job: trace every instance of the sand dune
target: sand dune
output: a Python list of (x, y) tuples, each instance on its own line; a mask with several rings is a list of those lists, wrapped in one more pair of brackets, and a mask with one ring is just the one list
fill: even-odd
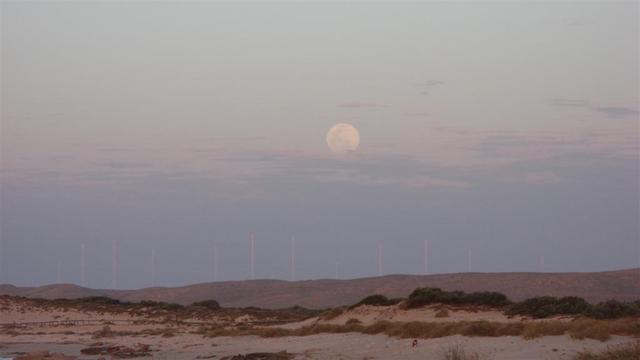
[[(482, 337), (467, 337), (458, 335), (419, 339), (416, 347), (412, 346), (412, 339), (386, 336), (382, 334), (370, 335), (356, 332), (342, 333), (322, 333), (305, 336), (260, 337), (243, 335), (237, 336), (210, 336), (199, 330), (200, 325), (190, 325), (188, 321), (174, 323), (161, 316), (154, 317), (148, 312), (135, 313), (94, 311), (71, 307), (57, 307), (28, 300), (13, 298), (4, 298), (0, 303), (0, 318), (8, 322), (26, 322), (77, 319), (109, 319), (109, 330), (105, 332), (105, 324), (72, 324), (50, 325), (38, 324), (0, 329), (0, 356), (12, 357), (24, 352), (45, 351), (65, 354), (64, 360), (79, 357), (85, 359), (97, 359), (102, 355), (88, 355), (87, 350), (99, 348), (140, 349), (146, 349), (143, 358), (172, 359), (222, 358), (249, 353), (287, 353), (287, 359), (443, 359), (442, 352), (453, 346), (461, 346), (471, 354), (478, 354), (481, 359), (509, 360), (514, 359), (547, 359), (552, 360), (571, 359), (573, 355), (583, 350), (600, 351), (609, 346), (634, 342), (632, 337), (615, 335), (604, 341), (589, 339), (576, 340), (567, 335), (543, 336), (528, 340), (520, 336)], [(303, 322), (273, 326), (289, 328), (320, 321), (329, 324), (343, 324), (352, 319), (358, 319), (364, 324), (381, 320), (398, 321), (489, 321), (506, 322), (523, 321), (523, 319), (508, 318), (496, 311), (484, 309), (470, 311), (463, 309), (451, 309), (449, 316), (444, 318), (436, 316), (437, 307), (403, 310), (396, 306), (382, 307), (360, 306), (330, 320), (311, 318)], [(115, 322), (114, 319), (129, 320), (159, 320), (155, 322)], [(212, 325), (221, 322), (215, 319), (208, 319)], [(237, 327), (234, 321), (229, 327)]]

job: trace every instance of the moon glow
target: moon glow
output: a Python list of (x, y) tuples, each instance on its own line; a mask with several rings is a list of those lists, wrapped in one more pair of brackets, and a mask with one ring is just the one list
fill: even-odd
[(350, 124), (345, 123), (341, 123), (333, 126), (328, 132), (326, 138), (327, 145), (331, 151), (338, 154), (342, 154), (352, 152), (356, 150), (360, 142), (360, 138), (358, 130)]

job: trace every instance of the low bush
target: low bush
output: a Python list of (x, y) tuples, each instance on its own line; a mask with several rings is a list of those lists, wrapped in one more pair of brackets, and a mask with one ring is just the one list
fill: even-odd
[(105, 296), (90, 296), (92, 297), (87, 297), (79, 298), (77, 301), (81, 303), (90, 304), (111, 305), (118, 305), (122, 303), (119, 300), (110, 298)]
[(157, 308), (168, 311), (177, 311), (182, 310), (185, 308), (183, 305), (175, 303), (171, 303), (161, 302), (149, 300), (144, 300), (139, 303), (139, 305), (147, 307)]
[(531, 316), (535, 318), (543, 318), (560, 315), (581, 315), (598, 319), (611, 319), (634, 316), (640, 315), (640, 306), (636, 303), (625, 303), (614, 300), (600, 303), (596, 305), (592, 305), (588, 303), (583, 299), (578, 297), (565, 297), (559, 298), (546, 296), (540, 297), (530, 298), (514, 304), (506, 311), (507, 315), (518, 315)]
[(174, 303), (161, 303), (160, 306), (161, 309), (168, 311), (178, 311), (184, 309), (184, 306), (180, 304)]
[(349, 307), (349, 309), (352, 309), (362, 305), (381, 306), (388, 306), (395, 305), (402, 301), (402, 299), (390, 299), (383, 295), (375, 294), (366, 297), (357, 303)]
[(208, 300), (196, 302), (193, 303), (192, 306), (197, 307), (201, 307), (206, 308), (210, 310), (219, 310), (221, 307), (219, 303), (215, 300), (210, 299), (212, 300)]
[(608, 301), (599, 303), (591, 307), (586, 315), (599, 319), (609, 319), (633, 316), (637, 316), (640, 315), (640, 302), (628, 303), (620, 302), (616, 300), (610, 300)]
[(158, 306), (163, 303), (161, 303), (161, 302), (149, 300), (143, 300), (138, 303), (143, 306), (154, 307)]
[(496, 292), (482, 292), (466, 293), (462, 291), (445, 291), (439, 288), (416, 288), (410, 295), (405, 304), (407, 308), (415, 308), (436, 303), (454, 305), (478, 305), (496, 307), (502, 307), (511, 304), (508, 298), (503, 294)]
[(575, 307), (571, 306), (577, 301), (572, 298), (565, 298), (559, 299), (555, 297), (548, 296), (538, 297), (530, 298), (514, 304), (506, 311), (506, 315), (521, 315), (532, 316), (536, 318), (543, 318), (556, 315), (572, 315), (580, 313), (585, 310), (583, 309), (577, 312), (571, 310)]

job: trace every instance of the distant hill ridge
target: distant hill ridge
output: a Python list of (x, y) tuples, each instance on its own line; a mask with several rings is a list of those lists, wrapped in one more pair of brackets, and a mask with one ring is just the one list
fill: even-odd
[(405, 297), (417, 287), (438, 287), (445, 290), (482, 291), (496, 291), (506, 294), (511, 300), (520, 300), (536, 296), (580, 296), (591, 302), (597, 302), (613, 299), (624, 301), (640, 300), (640, 268), (615, 271), (583, 273), (466, 273), (423, 275), (394, 275), (344, 280), (324, 279), (289, 282), (280, 280), (255, 280), (202, 283), (178, 287), (158, 287), (128, 290), (91, 289), (69, 284), (57, 284), (34, 287), (19, 287), (6, 284), (0, 286), (0, 295), (13, 295), (34, 298), (76, 298), (90, 296), (104, 296), (127, 301), (152, 300), (187, 304), (208, 299), (216, 299), (222, 306), (233, 307), (255, 306), (265, 308), (282, 308), (298, 305), (310, 308), (324, 308), (354, 303), (371, 294), (381, 294), (390, 297)]

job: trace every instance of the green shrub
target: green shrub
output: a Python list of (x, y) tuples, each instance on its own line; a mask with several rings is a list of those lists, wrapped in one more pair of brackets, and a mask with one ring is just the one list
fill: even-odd
[(438, 288), (416, 288), (410, 295), (405, 305), (409, 308), (413, 308), (435, 303), (450, 303), (446, 297), (445, 292)]
[(157, 301), (147, 300), (141, 300), (139, 304), (143, 306), (154, 307), (161, 305), (162, 303)]
[(113, 305), (118, 305), (121, 303), (119, 300), (110, 298), (105, 296), (90, 296), (92, 297), (87, 297), (79, 298), (78, 301), (82, 303), (92, 304)]
[(381, 306), (388, 306), (395, 305), (402, 301), (402, 299), (390, 299), (383, 295), (376, 294), (372, 295), (366, 297), (359, 302), (351, 306), (350, 309), (352, 309), (362, 305)]
[(610, 319), (623, 317), (634, 316), (640, 315), (640, 305), (638, 301), (632, 303), (628, 303), (620, 302), (616, 300), (608, 300), (610, 301), (602, 302), (591, 307), (587, 315), (594, 318), (601, 319)]
[(183, 309), (184, 307), (183, 305), (175, 303), (160, 303), (160, 308), (167, 311), (178, 311)]
[(462, 291), (452, 291), (448, 292), (438, 288), (416, 288), (410, 295), (406, 303), (406, 308), (414, 308), (437, 303), (455, 305), (479, 305), (495, 307), (501, 307), (511, 303), (505, 295), (497, 292), (482, 292), (466, 293)]
[(219, 310), (221, 307), (217, 301), (212, 299), (211, 300), (207, 300), (196, 302), (193, 303), (192, 306), (197, 307), (201, 307), (206, 308), (212, 310)]
[(583, 314), (591, 310), (591, 305), (582, 298), (573, 296), (559, 298), (556, 306), (556, 310), (559, 314), (568, 315)]
[(184, 306), (180, 304), (175, 303), (171, 303), (161, 302), (149, 300), (144, 300), (139, 303), (139, 304), (143, 306), (157, 308), (168, 311), (176, 311), (184, 309)]
[(538, 297), (530, 298), (514, 304), (506, 311), (507, 315), (517, 315), (532, 316), (536, 318), (543, 318), (555, 315), (557, 315), (557, 309), (558, 299), (550, 296), (545, 296), (543, 297)]
[(511, 304), (511, 301), (503, 293), (495, 292), (484, 291), (482, 292), (475, 292), (464, 295), (464, 303), (469, 303), (478, 305), (482, 305), (499, 307)]
[(610, 319), (623, 317), (640, 315), (640, 307), (635, 303), (625, 303), (614, 300), (600, 303), (596, 305), (591, 305), (581, 298), (573, 296), (558, 298), (546, 296), (527, 299), (512, 305), (506, 312), (509, 315), (520, 315), (531, 316), (537, 318), (543, 318), (560, 315), (582, 315), (594, 318), (603, 319)]

